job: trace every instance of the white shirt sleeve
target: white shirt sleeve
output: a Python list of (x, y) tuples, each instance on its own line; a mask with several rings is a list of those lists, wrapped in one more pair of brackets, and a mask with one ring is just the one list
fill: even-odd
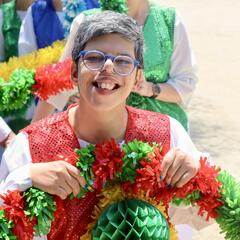
[(198, 80), (196, 73), (197, 71), (197, 67), (196, 60), (193, 53), (185, 26), (177, 12), (176, 14), (175, 24), (174, 31), (174, 46), (173, 53), (171, 59), (171, 65), (169, 75), (170, 76), (167, 82), (169, 84), (176, 89), (180, 96), (182, 100), (182, 106), (186, 108), (190, 101), (192, 96), (195, 89), (196, 84)]
[(196, 160), (198, 161), (203, 154), (202, 152), (199, 152), (193, 143), (189, 135), (181, 124), (175, 119), (171, 117), (169, 117), (170, 119), (170, 125), (171, 137), (170, 148), (177, 148), (187, 153), (191, 156)]
[(11, 130), (9, 127), (1, 117), (0, 118), (0, 143), (4, 141), (8, 136), (10, 134)]
[(20, 191), (24, 191), (32, 186), (32, 182), (30, 178), (29, 164), (32, 162), (29, 147), (27, 136), (23, 133), (19, 133), (4, 152), (0, 166), (0, 194), (6, 193), (8, 190), (12, 190), (19, 189)]
[(22, 22), (19, 35), (18, 46), (18, 50), (19, 56), (25, 55), (35, 51), (38, 50), (36, 37), (33, 24), (32, 14), (31, 5), (28, 9), (26, 14)]
[[(206, 216), (200, 217), (198, 214), (198, 207), (196, 206), (192, 207), (192, 206), (179, 205), (181, 206), (170, 205), (169, 212), (168, 212), (171, 219), (171, 222), (175, 224), (173, 225), (182, 224), (187, 224), (194, 228), (194, 229), (199, 230), (210, 225), (214, 223), (214, 221), (213, 220), (207, 221), (205, 220)], [(199, 161), (200, 160), (200, 156), (207, 156), (207, 154), (205, 153), (199, 152), (193, 143), (188, 134), (181, 124), (176, 120), (175, 119), (170, 117), (171, 140), (170, 145), (171, 148), (178, 148), (192, 156), (195, 161)], [(187, 238), (180, 238), (185, 240)]]

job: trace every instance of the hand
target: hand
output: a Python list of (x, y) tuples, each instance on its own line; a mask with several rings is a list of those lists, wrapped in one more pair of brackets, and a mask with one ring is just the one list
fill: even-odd
[(147, 81), (146, 80), (143, 74), (141, 74), (141, 78), (140, 79), (137, 83), (133, 89), (133, 92), (138, 93), (138, 94), (143, 96), (150, 97), (153, 95), (152, 88), (152, 83)]
[(192, 178), (196, 175), (197, 172), (200, 165), (198, 161), (196, 161), (189, 155), (178, 149), (174, 148), (173, 148), (166, 154), (163, 160), (162, 166), (162, 170), (161, 179), (165, 179), (167, 184), (170, 186), (182, 187), (185, 184)]
[(79, 193), (80, 189), (80, 184), (83, 188), (85, 185), (85, 179), (79, 175), (80, 173), (78, 169), (70, 164), (64, 161), (53, 161), (55, 162), (39, 163), (34, 163), (30, 165), (30, 174), (32, 181), (33, 186), (51, 194), (54, 194), (58, 196), (62, 199), (66, 199), (72, 192), (75, 197)]
[(12, 141), (15, 137), (16, 136), (15, 133), (11, 132), (10, 132), (6, 139), (4, 141), (0, 143), (2, 147), (3, 146), (5, 148), (7, 148)]

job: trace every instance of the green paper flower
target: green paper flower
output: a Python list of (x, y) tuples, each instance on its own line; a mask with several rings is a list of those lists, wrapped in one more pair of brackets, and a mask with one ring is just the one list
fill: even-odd
[[(92, 190), (91, 187), (93, 183), (94, 175), (92, 171), (92, 165), (95, 160), (94, 153), (94, 149), (95, 149), (94, 145), (90, 144), (85, 147), (80, 149), (76, 149), (75, 151), (79, 158), (76, 164), (76, 166), (80, 171), (80, 175), (84, 177), (86, 181), (86, 186), (87, 187), (83, 188), (81, 186), (79, 194), (75, 197), (79, 198), (83, 197), (86, 193), (88, 190)], [(70, 197), (71, 199), (74, 197), (72, 193)]]
[(153, 147), (152, 147), (147, 143), (146, 143), (139, 141), (135, 140), (133, 141), (123, 145), (122, 148), (126, 155), (124, 156), (123, 161), (124, 162), (122, 168), (121, 180), (125, 182), (126, 181), (134, 182), (136, 175), (136, 169), (139, 168), (139, 161), (146, 158), (150, 152), (153, 152)]
[(54, 213), (56, 209), (55, 202), (53, 196), (50, 195), (38, 189), (34, 188), (31, 188), (24, 192), (24, 197), (27, 205), (25, 213), (32, 219), (35, 217), (37, 218), (37, 225), (34, 226), (36, 236), (45, 235), (49, 233), (51, 226), (51, 222), (53, 221), (54, 217)]
[(35, 82), (34, 78), (35, 72), (35, 70), (30, 70), (16, 69), (12, 74), (9, 81), (10, 82), (4, 83), (1, 78), (0, 83), (0, 95), (1, 99), (0, 100), (2, 104), (0, 106), (0, 112), (16, 110), (21, 109), (28, 101), (31, 96), (31, 90), (32, 86)]
[(218, 209), (219, 216), (218, 216), (216, 220), (222, 230), (221, 233), (225, 233), (225, 239), (234, 240), (239, 240), (240, 238), (240, 183), (237, 182), (231, 175), (226, 172), (221, 172), (219, 175), (218, 180), (223, 183), (223, 184), (220, 191), (224, 205)]
[(110, 10), (115, 11), (121, 13), (127, 13), (128, 9), (126, 4), (126, 0), (100, 0), (100, 6), (102, 10)]
[(12, 232), (13, 224), (13, 222), (7, 219), (6, 219), (4, 210), (0, 210), (0, 239), (9, 240), (13, 240), (17, 239)]
[(201, 195), (199, 191), (196, 191), (188, 195), (184, 198), (174, 198), (172, 201), (172, 203), (178, 206), (182, 204), (185, 205), (190, 205), (194, 203), (201, 198)]
[(160, 211), (149, 203), (134, 199), (129, 199), (118, 202), (111, 205), (102, 213), (97, 222), (92, 232), (92, 239), (95, 240), (105, 239), (106, 240), (116, 240), (123, 239), (128, 240), (132, 239), (151, 240), (169, 240), (169, 226), (167, 221)]

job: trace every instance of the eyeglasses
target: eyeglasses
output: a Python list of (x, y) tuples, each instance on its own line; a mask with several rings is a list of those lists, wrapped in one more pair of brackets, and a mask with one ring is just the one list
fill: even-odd
[(95, 50), (91, 50), (89, 51), (82, 51), (80, 52), (78, 57), (80, 57), (84, 64), (89, 70), (96, 71), (102, 70), (106, 61), (109, 59), (113, 62), (113, 71), (118, 74), (122, 76), (126, 76), (131, 74), (136, 66), (140, 67), (140, 62), (128, 56), (122, 55), (114, 56), (110, 54), (104, 54), (103, 52)]

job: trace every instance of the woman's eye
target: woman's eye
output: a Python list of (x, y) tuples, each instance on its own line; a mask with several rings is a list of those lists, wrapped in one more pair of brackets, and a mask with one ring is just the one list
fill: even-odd
[(104, 59), (100, 56), (88, 56), (84, 59), (87, 61), (92, 62), (98, 62), (103, 60)]
[(132, 62), (128, 60), (124, 59), (119, 59), (115, 61), (117, 62), (115, 63), (122, 65), (128, 65), (132, 64)]

